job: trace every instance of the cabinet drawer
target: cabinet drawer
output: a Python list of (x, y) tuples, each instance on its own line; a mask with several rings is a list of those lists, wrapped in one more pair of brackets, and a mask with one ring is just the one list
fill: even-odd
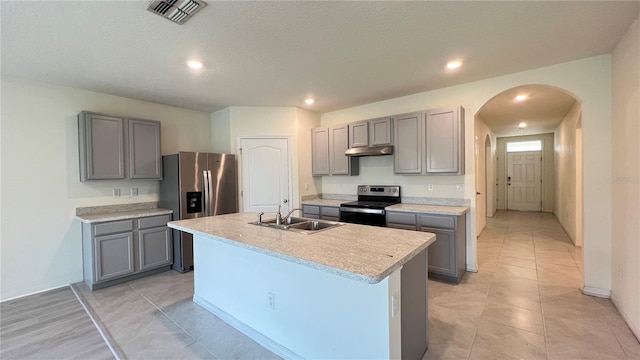
[(419, 222), (421, 227), (429, 227), (451, 229), (455, 229), (455, 217), (449, 216), (424, 215), (418, 215)]
[(138, 229), (144, 229), (156, 227), (166, 226), (169, 221), (171, 220), (171, 216), (167, 214), (167, 215), (158, 216), (142, 218), (138, 219)]
[(310, 214), (319, 215), (320, 213), (320, 208), (319, 206), (311, 205), (303, 205), (303, 212), (305, 216), (309, 215)]
[(339, 217), (339, 208), (337, 207), (322, 207), (322, 216)]
[(415, 224), (411, 225), (402, 224), (394, 223), (387, 223), (387, 227), (390, 228), (407, 230), (414, 231), (418, 230)]
[(412, 213), (408, 213), (392, 212), (387, 211), (387, 224), (391, 223), (409, 225), (416, 226), (416, 215)]
[(123, 232), (128, 232), (133, 230), (133, 220), (123, 220), (121, 221), (116, 221), (96, 224), (94, 228), (94, 235), (97, 236), (114, 233)]

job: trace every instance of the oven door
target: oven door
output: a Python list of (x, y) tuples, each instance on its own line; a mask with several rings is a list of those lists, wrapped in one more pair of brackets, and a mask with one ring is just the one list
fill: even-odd
[(349, 207), (340, 207), (340, 222), (352, 223), (359, 224), (377, 226), (386, 227), (386, 217), (384, 209), (357, 208)]

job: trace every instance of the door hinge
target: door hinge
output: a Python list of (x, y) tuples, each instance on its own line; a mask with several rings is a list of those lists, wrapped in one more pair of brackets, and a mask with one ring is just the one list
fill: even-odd
[(241, 189), (240, 193), (240, 197), (243, 197), (243, 192)]
[(242, 150), (244, 149), (240, 148), (238, 149), (240, 154), (242, 154)]

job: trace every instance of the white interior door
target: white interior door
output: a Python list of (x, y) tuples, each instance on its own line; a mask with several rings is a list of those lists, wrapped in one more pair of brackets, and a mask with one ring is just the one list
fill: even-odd
[(528, 152), (510, 152), (507, 156), (507, 207), (509, 210), (532, 211), (541, 211), (541, 165), (542, 157), (540, 151), (532, 151)]
[(282, 206), (282, 212), (289, 212), (290, 186), (288, 139), (284, 138), (241, 138), (240, 143), (242, 182), (242, 196), (243, 212), (260, 212), (273, 213), (277, 212), (278, 205)]

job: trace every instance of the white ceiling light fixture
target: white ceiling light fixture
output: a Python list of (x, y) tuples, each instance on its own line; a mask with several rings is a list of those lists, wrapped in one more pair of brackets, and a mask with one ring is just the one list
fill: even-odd
[(519, 129), (523, 129), (527, 127), (527, 124), (524, 122), (520, 122), (518, 126)]
[(308, 98), (303, 101), (308, 105), (312, 105), (315, 101), (315, 100), (311, 98)]
[(191, 60), (187, 61), (187, 64), (191, 69), (198, 70), (202, 69), (204, 65), (203, 64), (202, 62), (195, 60)]
[(450, 70), (454, 70), (460, 68), (462, 65), (462, 61), (458, 60), (454, 60), (447, 63), (446, 68)]
[(208, 4), (204, 1), (200, 0), (154, 0), (149, 3), (147, 10), (165, 18), (180, 25), (184, 24), (189, 19), (197, 12), (203, 8)]
[(526, 100), (529, 97), (525, 94), (520, 94), (515, 97), (515, 101), (519, 101), (518, 102)]

